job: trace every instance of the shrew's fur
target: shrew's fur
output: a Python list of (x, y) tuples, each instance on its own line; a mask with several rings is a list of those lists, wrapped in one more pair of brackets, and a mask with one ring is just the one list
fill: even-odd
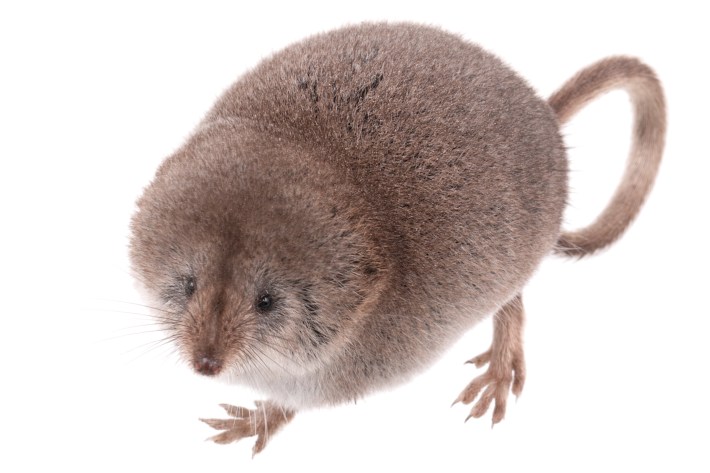
[[(458, 400), (470, 403), (485, 389), (470, 414), (480, 417), (495, 400), (494, 422), (502, 419), (508, 390), (519, 393), (525, 380), (521, 337), (523, 321), (521, 290), (543, 257), (555, 249), (575, 256), (596, 250), (617, 238), (636, 214), (653, 181), (663, 145), (664, 117), (662, 91), (649, 68), (631, 58), (610, 58), (591, 67), (572, 80), (547, 103), (501, 61), (476, 46), (435, 28), (406, 24), (364, 24), (317, 35), (286, 48), (247, 73), (224, 94), (184, 146), (165, 161), (140, 200), (133, 222), (132, 259), (136, 272), (172, 315), (166, 321), (186, 359), (202, 374), (223, 374), (261, 390), (271, 398), (254, 412), (226, 405), (231, 421), (209, 420), (210, 425), (226, 430), (214, 439), (224, 442), (258, 434), (256, 452), (265, 446), (266, 424), (273, 428), (288, 421), (297, 409), (354, 400), (384, 386), (404, 380), (437, 358), (455, 339), (487, 315), (497, 311), (495, 340), (489, 351), (471, 361), (490, 368), (466, 388)], [(561, 234), (560, 225), (567, 192), (567, 159), (558, 126), (595, 95), (616, 86), (629, 88), (638, 117), (628, 173), (607, 211), (588, 230)]]

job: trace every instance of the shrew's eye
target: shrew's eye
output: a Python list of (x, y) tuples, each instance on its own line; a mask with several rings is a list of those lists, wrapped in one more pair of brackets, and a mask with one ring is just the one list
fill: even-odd
[(185, 296), (189, 299), (194, 293), (196, 290), (196, 281), (194, 277), (193, 276), (189, 276), (184, 278), (183, 284)]
[(256, 303), (256, 307), (258, 311), (262, 312), (266, 312), (270, 311), (273, 307), (273, 300), (272, 296), (267, 293), (264, 293), (258, 297)]

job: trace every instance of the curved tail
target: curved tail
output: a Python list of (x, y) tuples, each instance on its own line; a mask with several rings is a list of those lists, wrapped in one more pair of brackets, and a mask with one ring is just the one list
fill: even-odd
[(652, 69), (635, 58), (623, 57), (612, 57), (600, 61), (579, 72), (547, 100), (556, 113), (561, 124), (567, 121), (587, 103), (601, 94), (616, 88), (624, 88), (630, 96), (634, 112), (633, 138), (625, 172), (621, 182), (611, 200), (603, 211), (593, 223), (579, 230), (561, 233), (555, 251), (560, 254), (580, 257), (592, 253), (613, 243), (625, 230), (638, 213), (653, 184), (660, 164), (665, 138), (666, 121), (665, 116), (665, 103), (661, 86)]

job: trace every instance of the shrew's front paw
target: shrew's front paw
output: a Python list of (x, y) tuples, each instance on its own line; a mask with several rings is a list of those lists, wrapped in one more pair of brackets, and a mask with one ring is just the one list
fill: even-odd
[(227, 419), (199, 419), (210, 426), (223, 432), (207, 439), (221, 444), (225, 444), (237, 441), (247, 437), (257, 436), (253, 451), (253, 456), (263, 450), (271, 437), (283, 426), (289, 422), (295, 415), (295, 411), (283, 408), (269, 401), (255, 401), (256, 409), (248, 409), (224, 404), (220, 405), (231, 418)]

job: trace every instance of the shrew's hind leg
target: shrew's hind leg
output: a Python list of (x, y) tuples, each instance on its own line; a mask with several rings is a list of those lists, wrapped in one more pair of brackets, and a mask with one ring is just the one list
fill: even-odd
[(489, 350), (466, 362), (475, 364), (479, 368), (488, 363), (488, 370), (476, 378), (464, 389), (454, 403), (460, 402), (468, 404), (474, 401), (482, 391), (479, 399), (473, 406), (467, 419), (471, 417), (479, 418), (486, 413), (492, 401), (495, 401), (492, 420), (493, 425), (500, 422), (505, 414), (508, 392), (512, 391), (516, 397), (520, 395), (525, 381), (525, 367), (522, 336), (524, 319), (524, 314), (521, 295), (518, 295), (501, 308), (494, 316), (494, 338)]
[(270, 401), (255, 401), (256, 409), (249, 409), (223, 404), (221, 406), (231, 418), (227, 419), (200, 419), (211, 427), (224, 431), (210, 438), (217, 443), (224, 444), (237, 441), (245, 437), (257, 436), (253, 451), (253, 456), (263, 450), (271, 437), (282, 427), (293, 419), (295, 411), (283, 408)]

